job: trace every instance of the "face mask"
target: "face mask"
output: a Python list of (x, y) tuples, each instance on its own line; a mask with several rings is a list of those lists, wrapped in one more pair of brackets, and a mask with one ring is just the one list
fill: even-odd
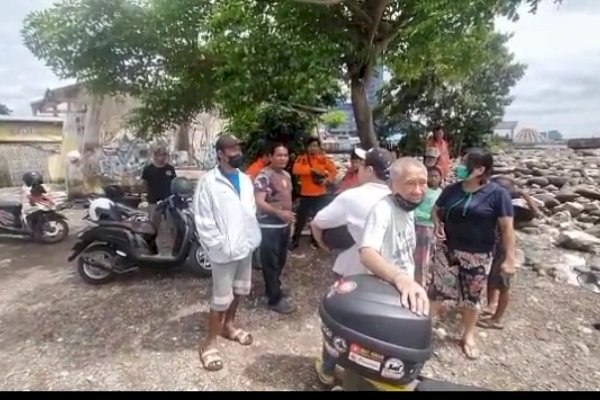
[(394, 202), (396, 206), (408, 212), (410, 212), (414, 210), (420, 205), (422, 201), (416, 203), (405, 199), (401, 196), (398, 194), (394, 194), (393, 197)]
[(464, 165), (458, 165), (455, 170), (455, 174), (458, 180), (466, 180), (469, 176), (470, 174), (466, 166)]
[(230, 157), (229, 158), (229, 165), (234, 168), (240, 168), (242, 165), (244, 161), (243, 155), (241, 154), (240, 154)]

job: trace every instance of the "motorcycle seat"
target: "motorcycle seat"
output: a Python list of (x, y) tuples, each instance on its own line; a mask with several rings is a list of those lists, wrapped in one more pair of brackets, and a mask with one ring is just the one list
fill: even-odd
[(112, 226), (127, 229), (139, 234), (152, 235), (156, 234), (156, 230), (153, 225), (149, 222), (143, 221), (99, 221), (99, 224), (106, 227), (110, 227)]
[(22, 207), (22, 206), (21, 202), (12, 200), (0, 200), (0, 208), (17, 208)]

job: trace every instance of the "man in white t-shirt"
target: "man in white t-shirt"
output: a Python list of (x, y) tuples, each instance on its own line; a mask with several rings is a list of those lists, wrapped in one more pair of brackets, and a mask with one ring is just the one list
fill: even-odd
[[(368, 151), (361, 149), (355, 149), (355, 155), (362, 161), (358, 171), (359, 186), (342, 192), (327, 206), (316, 215), (311, 224), (314, 240), (323, 248), (327, 249), (322, 236), (323, 230), (346, 226), (348, 231), (355, 244), (340, 253), (336, 258), (333, 270), (339, 276), (347, 276), (371, 273), (361, 262), (358, 251), (366, 219), (372, 207), (381, 199), (391, 193), (387, 183), (390, 176), (390, 167), (395, 159), (392, 153), (384, 149), (374, 148)], [(336, 363), (336, 359), (324, 345), (321, 357), (316, 360), (316, 369), (319, 380), (325, 385), (331, 386), (334, 382), (334, 375)]]
[(359, 249), (361, 263), (375, 275), (384, 280), (393, 284), (400, 292), (402, 304), (418, 315), (427, 315), (429, 311), (429, 303), (425, 289), (414, 280), (414, 252), (416, 244), (415, 225), (413, 212), (423, 200), (427, 189), (427, 171), (425, 166), (416, 159), (409, 157), (403, 157), (394, 162), (391, 167), (390, 176), (391, 195), (385, 197), (376, 203), (371, 210), (365, 224), (363, 237)]
[(368, 151), (361, 149), (355, 149), (355, 153), (362, 162), (358, 170), (358, 176), (359, 186), (342, 192), (327, 206), (316, 215), (311, 224), (313, 236), (319, 245), (326, 249), (322, 239), (323, 230), (346, 226), (350, 235), (355, 242), (353, 246), (341, 252), (337, 257), (332, 270), (339, 276), (348, 276), (369, 273), (368, 269), (362, 265), (358, 252), (366, 219), (373, 205), (385, 196), (391, 194), (387, 183), (389, 179), (390, 167), (394, 160), (393, 154), (384, 149), (375, 148)]

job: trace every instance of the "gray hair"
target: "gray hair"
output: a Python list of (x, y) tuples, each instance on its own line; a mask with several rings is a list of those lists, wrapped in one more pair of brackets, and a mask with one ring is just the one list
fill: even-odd
[(404, 174), (406, 169), (410, 167), (421, 168), (425, 173), (427, 170), (426, 166), (422, 162), (417, 159), (413, 157), (401, 157), (392, 163), (390, 167), (390, 182), (391, 182), (400, 177)]

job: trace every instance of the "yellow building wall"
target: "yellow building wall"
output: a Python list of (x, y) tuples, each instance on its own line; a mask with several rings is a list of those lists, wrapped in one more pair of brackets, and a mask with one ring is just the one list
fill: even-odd
[[(0, 144), (12, 144), (16, 145), (20, 143), (55, 144), (62, 147), (63, 137), (63, 122), (41, 121), (0, 121)], [(56, 154), (48, 153), (47, 161), (48, 165), (48, 171), (51, 181), (55, 182), (65, 180), (63, 157), (61, 153)]]

